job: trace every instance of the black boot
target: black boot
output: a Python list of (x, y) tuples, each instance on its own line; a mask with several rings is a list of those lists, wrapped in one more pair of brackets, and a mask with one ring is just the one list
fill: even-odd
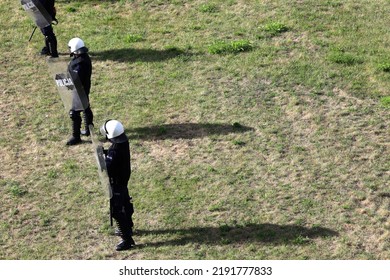
[(80, 144), (82, 142), (81, 138), (77, 138), (73, 136), (67, 141), (66, 145), (70, 145), (69, 146)]
[(81, 135), (85, 136), (89, 136), (90, 135), (90, 131), (89, 126), (92, 125), (93, 127), (93, 115), (92, 111), (90, 107), (89, 107), (84, 110), (83, 119), (84, 117), (84, 123), (85, 129), (81, 131)]
[(78, 144), (82, 142), (80, 137), (80, 133), (81, 121), (80, 112), (71, 110), (69, 113), (72, 121), (72, 137), (67, 141), (66, 145), (74, 145)]
[(53, 30), (52, 25), (49, 25), (41, 29), (42, 34), (45, 36), (45, 47), (42, 49), (41, 54), (42, 55), (49, 55), (52, 57), (58, 57), (57, 44), (57, 40)]
[(126, 220), (124, 213), (120, 213), (120, 215), (115, 219), (115, 217), (113, 218), (116, 220), (118, 228), (118, 231), (117, 231), (120, 235), (122, 239), (122, 241), (117, 245), (116, 250), (119, 251), (126, 250), (131, 248), (135, 246), (135, 243), (132, 237), (133, 234), (132, 229), (129, 222), (127, 221)]
[(46, 38), (47, 44), (49, 51), (50, 56), (53, 57), (58, 57), (57, 44), (57, 40), (55, 35), (53, 33), (51, 36), (47, 36)]
[(49, 51), (48, 47), (44, 46), (46, 47), (43, 47), (40, 53), (40, 55), (50, 55), (50, 51)]
[(118, 245), (117, 243), (116, 250), (117, 251), (121, 251), (130, 249), (134, 247), (135, 245), (135, 243), (132, 237), (127, 238), (129, 239), (123, 239)]
[(48, 38), (49, 37), (45, 36), (45, 45), (42, 49), (40, 53), (42, 55), (50, 55), (50, 48)]

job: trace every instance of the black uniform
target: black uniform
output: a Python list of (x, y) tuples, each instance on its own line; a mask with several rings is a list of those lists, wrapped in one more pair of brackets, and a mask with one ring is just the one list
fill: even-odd
[(113, 196), (110, 202), (112, 209), (112, 215), (117, 223), (119, 230), (119, 232), (123, 240), (118, 246), (116, 250), (126, 249), (131, 248), (134, 244), (132, 237), (133, 233), (132, 229), (133, 225), (132, 216), (134, 209), (128, 191), (128, 183), (131, 173), (130, 155), (129, 142), (123, 133), (120, 138), (126, 140), (120, 141), (122, 143), (116, 143), (114, 139), (106, 154), (106, 164), (109, 178), (113, 193)]
[[(58, 57), (57, 44), (57, 40), (53, 30), (52, 24), (40, 30), (45, 37), (45, 46), (40, 53), (44, 55), (48, 54), (52, 56), (53, 57)], [(39, 0), (39, 1), (52, 18), (52, 20), (56, 21), (56, 17), (55, 0)]]
[[(89, 95), (91, 86), (92, 66), (91, 59), (87, 53), (88, 49), (84, 47), (84, 51), (82, 54), (73, 56), (71, 62), (69, 63), (68, 70), (73, 80), (79, 79), (83, 87), (85, 94), (89, 100)], [(80, 132), (82, 120), (80, 114), (81, 111), (76, 111), (72, 109), (69, 113), (72, 121), (72, 139), (68, 143), (69, 145), (72, 140), (76, 143), (81, 141), (80, 138)], [(85, 135), (89, 135), (89, 125), (93, 124), (93, 114), (89, 105), (84, 111)]]

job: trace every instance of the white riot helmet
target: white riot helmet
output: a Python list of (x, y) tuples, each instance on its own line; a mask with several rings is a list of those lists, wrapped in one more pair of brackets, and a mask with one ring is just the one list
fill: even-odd
[(111, 142), (116, 143), (122, 143), (128, 140), (128, 139), (124, 132), (124, 128), (122, 124), (119, 121), (115, 120), (107, 120), (104, 124), (100, 129), (100, 132), (108, 138)]
[(77, 55), (81, 54), (86, 53), (88, 52), (88, 48), (86, 48), (84, 43), (82, 39), (76, 37), (71, 39), (68, 44), (69, 50), (71, 55), (77, 54)]

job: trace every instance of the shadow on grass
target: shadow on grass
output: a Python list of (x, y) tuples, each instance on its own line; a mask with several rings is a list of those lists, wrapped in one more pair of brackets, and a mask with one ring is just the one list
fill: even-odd
[(227, 226), (179, 229), (155, 230), (138, 230), (134, 233), (139, 236), (148, 235), (170, 235), (178, 236), (173, 239), (167, 241), (148, 243), (144, 245), (137, 245), (137, 247), (148, 246), (153, 246), (157, 247), (164, 246), (179, 246), (191, 243), (216, 244), (222, 244), (243, 243), (247, 242), (251, 243), (256, 242), (278, 244), (298, 244), (303, 245), (309, 243), (316, 238), (322, 238), (338, 236), (338, 232), (322, 227), (314, 227), (310, 228), (293, 225), (256, 224), (251, 224), (241, 227), (233, 227)]
[(206, 137), (212, 135), (224, 135), (232, 133), (242, 133), (248, 131), (252, 131), (253, 128), (242, 125), (238, 123), (230, 124), (222, 124), (200, 123), (184, 123), (180, 124), (165, 124), (156, 126), (144, 127), (140, 127), (126, 130), (127, 136), (131, 139), (157, 140), (172, 139), (189, 139)]
[(193, 55), (177, 48), (172, 47), (166, 50), (141, 49), (130, 48), (106, 50), (104, 51), (90, 52), (92, 58), (96, 60), (109, 60), (123, 62), (134, 62), (138, 61), (147, 62), (157, 62), (172, 59), (179, 56), (189, 56)]

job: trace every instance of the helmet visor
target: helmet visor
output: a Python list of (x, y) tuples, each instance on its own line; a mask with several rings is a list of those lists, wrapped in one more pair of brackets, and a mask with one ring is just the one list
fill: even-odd
[(108, 133), (106, 130), (105, 125), (105, 124), (100, 127), (100, 131), (103, 136), (107, 137)]

